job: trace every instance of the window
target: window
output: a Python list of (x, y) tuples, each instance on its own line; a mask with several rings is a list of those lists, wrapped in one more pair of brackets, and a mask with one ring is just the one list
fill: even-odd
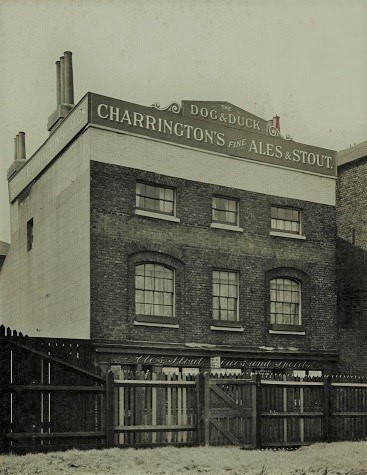
[(174, 317), (174, 271), (167, 267), (153, 263), (138, 264), (135, 268), (135, 313), (138, 315), (144, 315), (170, 317)]
[(299, 281), (287, 278), (275, 278), (270, 281), (270, 323), (274, 325), (300, 325), (300, 317), (301, 301), (300, 297), (301, 285)]
[(27, 251), (29, 251), (32, 249), (33, 245), (33, 218), (27, 222)]
[(213, 197), (212, 202), (212, 221), (216, 223), (227, 224), (227, 225), (238, 226), (238, 218), (239, 204), (237, 200), (220, 197)]
[(220, 270), (213, 271), (213, 320), (230, 321), (238, 321), (238, 273)]
[(274, 231), (296, 234), (301, 235), (301, 213), (299, 209), (286, 208), (271, 206), (271, 229)]
[(175, 190), (171, 188), (138, 182), (136, 185), (136, 208), (155, 213), (159, 213), (174, 216), (175, 214)]

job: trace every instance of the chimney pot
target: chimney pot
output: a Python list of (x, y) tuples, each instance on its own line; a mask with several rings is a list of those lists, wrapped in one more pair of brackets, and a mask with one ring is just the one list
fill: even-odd
[(16, 161), (18, 157), (18, 136), (14, 137), (14, 161)]
[(65, 103), (65, 67), (64, 56), (60, 57), (60, 98), (61, 104)]
[(18, 159), (24, 160), (26, 159), (25, 140), (25, 133), (23, 132), (19, 132), (18, 145), (19, 145), (18, 150), (19, 154), (18, 155)]
[(58, 107), (61, 103), (61, 87), (60, 68), (60, 61), (56, 61), (56, 91), (57, 101), (57, 105)]
[(68, 51), (64, 51), (64, 57), (65, 85), (65, 102), (68, 104), (74, 104), (74, 96), (73, 79), (72, 56), (72, 52)]

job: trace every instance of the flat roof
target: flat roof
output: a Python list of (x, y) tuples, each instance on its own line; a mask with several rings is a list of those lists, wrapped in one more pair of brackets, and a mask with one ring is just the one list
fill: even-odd
[(337, 166), (341, 166), (356, 160), (367, 156), (367, 140), (358, 144), (338, 152), (336, 158)]

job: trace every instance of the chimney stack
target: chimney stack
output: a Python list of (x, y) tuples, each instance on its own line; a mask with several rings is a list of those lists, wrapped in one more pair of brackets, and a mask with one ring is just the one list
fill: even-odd
[(26, 161), (25, 137), (25, 133), (20, 131), (14, 139), (14, 162), (10, 167), (7, 172), (7, 179), (9, 180), (13, 175), (17, 173), (19, 169), (23, 166)]
[(65, 99), (65, 103), (74, 105), (74, 98), (73, 77), (72, 58), (72, 54), (70, 51), (66, 51), (65, 53), (64, 51), (64, 77)]
[(60, 124), (72, 109), (74, 105), (73, 67), (72, 66), (72, 52), (66, 50), (63, 57), (62, 55), (56, 63), (56, 100), (57, 98), (56, 110), (49, 116), (47, 127), (51, 134)]
[(56, 91), (57, 103), (57, 107), (61, 105), (61, 82), (60, 75), (61, 69), (60, 60), (58, 61), (56, 61)]

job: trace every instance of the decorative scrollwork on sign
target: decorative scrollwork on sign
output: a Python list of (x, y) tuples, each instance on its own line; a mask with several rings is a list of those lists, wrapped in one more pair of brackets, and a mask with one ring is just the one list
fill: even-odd
[(163, 111), (167, 110), (174, 113), (179, 114), (181, 111), (181, 106), (179, 103), (175, 102), (173, 102), (166, 107), (161, 107), (159, 102), (155, 102), (150, 106), (161, 111)]
[(285, 135), (285, 137), (281, 135), (279, 130), (275, 127), (272, 125), (271, 124), (268, 128), (268, 134), (273, 137), (279, 137), (285, 140), (288, 140), (293, 141), (293, 138), (288, 134)]

